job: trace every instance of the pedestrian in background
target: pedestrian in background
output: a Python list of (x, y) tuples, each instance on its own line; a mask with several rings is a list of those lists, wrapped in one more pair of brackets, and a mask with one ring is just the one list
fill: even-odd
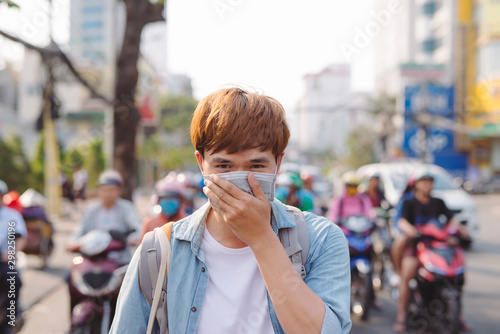
[(88, 175), (87, 171), (78, 164), (74, 168), (72, 177), (73, 181), (73, 198), (74, 198), (77, 211), (82, 212), (84, 209), (84, 202), (86, 199), (86, 191), (88, 183)]

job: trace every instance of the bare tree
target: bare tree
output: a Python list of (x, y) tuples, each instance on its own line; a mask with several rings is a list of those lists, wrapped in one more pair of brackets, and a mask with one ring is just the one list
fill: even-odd
[[(118, 57), (116, 65), (115, 94), (115, 99), (110, 101), (97, 91), (81, 76), (65, 53), (54, 43), (46, 47), (39, 47), (10, 34), (0, 30), (1, 35), (15, 42), (20, 43), (26, 47), (39, 52), (43, 59), (52, 58), (58, 58), (64, 64), (80, 83), (89, 89), (93, 97), (99, 98), (113, 105), (114, 111), (114, 140), (113, 167), (121, 173), (125, 181), (123, 194), (124, 198), (131, 199), (135, 180), (136, 151), (135, 146), (137, 127), (140, 120), (140, 115), (135, 104), (136, 88), (139, 74), (137, 64), (139, 58), (141, 34), (144, 27), (150, 23), (164, 21), (164, 0), (154, 3), (147, 0), (122, 0), (126, 7), (126, 22), (124, 38), (121, 51)], [(17, 6), (11, 1), (6, 1), (11, 6)], [(0, 0), (0, 4), (4, 1)]]
[(137, 128), (140, 119), (140, 115), (135, 104), (136, 87), (139, 75), (137, 66), (137, 62), (139, 58), (140, 42), (142, 30), (147, 24), (165, 20), (163, 15), (164, 7), (163, 1), (152, 3), (146, 0), (121, 0), (125, 3), (127, 16), (124, 39), (122, 46), (121, 52), (117, 60), (114, 111), (114, 140), (113, 167), (121, 173), (125, 181), (123, 197), (131, 199), (134, 185), (136, 155), (135, 144)]

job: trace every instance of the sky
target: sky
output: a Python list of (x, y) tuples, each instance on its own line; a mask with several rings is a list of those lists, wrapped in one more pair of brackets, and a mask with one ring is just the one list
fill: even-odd
[(373, 90), (373, 45), (369, 45), (349, 61), (344, 56), (340, 48), (342, 42), (352, 44), (356, 26), (362, 28), (370, 17), (374, 0), (341, 1), (337, 0), (310, 0), (306, 1), (290, 0), (221, 0), (169, 0), (167, 8), (167, 66), (170, 71), (186, 73), (192, 77), (195, 94), (198, 98), (203, 97), (224, 84), (241, 84), (256, 88), (277, 99), (288, 108), (293, 108), (304, 92), (302, 78), (304, 74), (317, 72), (332, 63), (353, 63), (353, 89), (368, 91)]
[[(347, 60), (340, 47), (344, 43), (353, 44), (356, 28), (362, 29), (372, 18), (374, 0), (311, 0), (305, 1), (287, 0), (168, 0), (167, 5), (167, 51), (164, 58), (168, 71), (175, 73), (185, 73), (192, 78), (195, 97), (199, 99), (226, 84), (237, 84), (249, 87), (276, 98), (288, 109), (296, 107), (297, 102), (304, 93), (302, 76), (309, 73), (315, 73), (332, 63), (352, 63), (352, 89), (370, 92), (373, 88), (373, 41)], [(23, 8), (20, 14), (0, 8), (0, 28), (6, 28), (14, 33), (29, 34), (30, 39), (35, 43), (43, 45), (47, 38), (48, 29), (44, 26), (40, 8), (35, 8), (32, 1), (17, 0)], [(53, 31), (55, 40), (64, 45), (69, 39), (69, 0), (52, 0), (56, 3)], [(15, 62), (22, 58), (22, 49), (0, 42), (0, 57)], [(40, 27), (33, 35), (29, 28), (34, 26)]]

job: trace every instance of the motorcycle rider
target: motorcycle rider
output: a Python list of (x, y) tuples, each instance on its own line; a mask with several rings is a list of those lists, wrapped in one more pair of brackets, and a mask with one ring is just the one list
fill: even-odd
[(376, 173), (372, 175), (371, 176), (369, 180), (368, 187), (365, 193), (369, 198), (372, 204), (372, 208), (377, 208), (381, 207), (381, 203), (385, 200), (385, 196), (384, 192), (380, 187), (380, 174)]
[(328, 217), (331, 221), (337, 224), (339, 223), (344, 219), (354, 216), (364, 216), (371, 221), (374, 221), (375, 217), (373, 213), (371, 200), (365, 194), (359, 193), (357, 189), (361, 181), (355, 172), (349, 171), (344, 174), (342, 178), (344, 185), (344, 191), (341, 196), (334, 197), (329, 208)]
[[(115, 230), (123, 232), (127, 232), (134, 230), (128, 237), (127, 242), (131, 245), (137, 244), (140, 230), (140, 217), (134, 206), (130, 201), (120, 198), (122, 188), (123, 180), (119, 172), (112, 170), (106, 170), (99, 176), (98, 183), (99, 187), (98, 194), (100, 201), (95, 205), (89, 208), (84, 214), (77, 229), (74, 233), (67, 249), (72, 249), (79, 239), (91, 231), (96, 230), (102, 230), (106, 231)], [(108, 253), (108, 257), (120, 264), (124, 264), (129, 263), (132, 255), (130, 248), (120, 251), (115, 251)], [(71, 276), (68, 276), (68, 284), (70, 293), (71, 311), (77, 303), (72, 292), (74, 288), (71, 281)]]
[[(395, 213), (393, 219), (393, 225), (395, 233), (398, 236), (403, 233), (398, 225), (401, 216), (403, 204), (406, 200), (414, 197), (415, 187), (415, 175), (410, 175), (407, 180), (407, 184), (398, 202), (395, 207)], [(398, 286), (400, 282), (399, 278), (402, 252), (406, 238), (399, 237), (395, 237), (391, 251), (391, 257), (395, 273), (397, 277), (393, 279), (394, 285)]]
[(314, 212), (314, 196), (312, 192), (306, 189), (303, 189), (304, 183), (301, 178), (299, 174), (294, 172), (285, 172), (278, 177), (277, 182), (278, 186), (275, 191), (275, 197), (279, 200), (285, 204), (293, 206), (298, 208), (302, 211), (307, 211)]
[(184, 200), (185, 188), (183, 184), (177, 180), (177, 173), (171, 172), (164, 178), (157, 182), (155, 189), (156, 204), (162, 209), (159, 215), (152, 217), (148, 217), (143, 220), (142, 225), (140, 239), (142, 239), (147, 232), (154, 230), (154, 228), (163, 226), (165, 224), (171, 221), (177, 221), (187, 216)]
[[(434, 177), (429, 173), (427, 169), (418, 170), (415, 176), (415, 188), (414, 197), (404, 200), (402, 208), (401, 217), (398, 222), (398, 227), (402, 230), (402, 235), (397, 238), (404, 238), (404, 242), (395, 242), (393, 247), (398, 247), (393, 252), (401, 254), (401, 261), (400, 268), (401, 282), (399, 286), (399, 291), (398, 310), (396, 320), (393, 326), (393, 331), (402, 333), (406, 331), (407, 309), (410, 294), (409, 281), (415, 277), (419, 265), (416, 255), (416, 238), (418, 234), (416, 226), (432, 219), (436, 219), (441, 220), (446, 219), (447, 223), (457, 228), (463, 236), (467, 237), (468, 235), (466, 228), (453, 218), (453, 214), (446, 206), (442, 199), (432, 197), (431, 192), (433, 187)], [(470, 328), (466, 323), (462, 321), (462, 326), (466, 331)]]
[[(99, 189), (98, 188), (99, 203), (88, 209), (81, 220), (77, 229), (74, 233), (72, 239), (75, 241), (94, 229), (107, 231), (114, 230), (123, 232), (134, 231), (128, 237), (129, 244), (133, 245), (137, 243), (140, 231), (140, 218), (138, 213), (134, 207), (133, 203), (120, 197), (122, 190), (123, 180), (119, 172), (112, 170), (105, 170), (99, 177), (98, 181)], [(116, 260), (122, 263), (129, 263), (131, 256), (130, 250), (126, 250), (120, 254), (116, 254)]]
[[(21, 315), (21, 311), (19, 307), (19, 299), (20, 289), (22, 284), (19, 276), (15, 268), (10, 266), (15, 264), (15, 258), (12, 257), (12, 251), (16, 252), (25, 249), (27, 232), (25, 222), (21, 214), (17, 211), (4, 205), (2, 197), (8, 193), (8, 189), (7, 185), (4, 181), (0, 180), (0, 277), (1, 281), (0, 286), (0, 296), (13, 296), (15, 303), (14, 321), (17, 326), (22, 322)], [(4, 299), (8, 305), (0, 305), (4, 311), (11, 305), (12, 300), (11, 297)], [(14, 277), (14, 284), (15, 290), (12, 294), (12, 284), (8, 282)], [(15, 244), (9, 236), (13, 233), (15, 237)], [(7, 318), (6, 321), (10, 322), (13, 318)], [(0, 331), (4, 332), (4, 328), (0, 327)], [(7, 325), (2, 323), (0, 326)]]

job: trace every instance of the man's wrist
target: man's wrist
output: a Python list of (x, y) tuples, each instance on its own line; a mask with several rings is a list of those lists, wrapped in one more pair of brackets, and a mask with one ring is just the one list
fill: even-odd
[(279, 241), (271, 227), (269, 227), (263, 234), (258, 237), (256, 241), (249, 245), (255, 255), (256, 252), (260, 252), (272, 246), (274, 242)]

